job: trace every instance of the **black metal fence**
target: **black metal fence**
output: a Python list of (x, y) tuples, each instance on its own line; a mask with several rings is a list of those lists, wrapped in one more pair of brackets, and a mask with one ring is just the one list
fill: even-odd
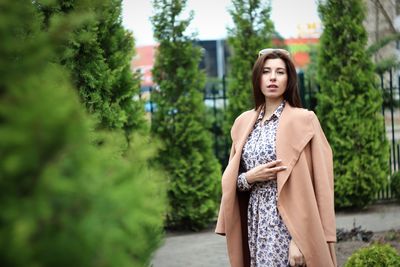
[(228, 162), (229, 157), (230, 141), (231, 143), (229, 134), (227, 134), (225, 129), (227, 120), (226, 115), (227, 100), (226, 91), (226, 80), (225, 76), (221, 79), (209, 80), (206, 84), (204, 91), (204, 100), (206, 105), (208, 109), (208, 112), (212, 114), (212, 126), (211, 131), (213, 135), (214, 152), (219, 161), (221, 165), (222, 169), (224, 169)]
[(383, 100), (382, 111), (382, 115), (384, 116), (385, 132), (382, 134), (385, 134), (389, 142), (390, 148), (388, 152), (390, 155), (390, 159), (388, 165), (389, 172), (388, 185), (377, 195), (377, 200), (390, 200), (394, 198), (391, 188), (391, 178), (394, 173), (400, 171), (400, 85), (400, 77), (397, 69), (392, 69), (387, 72), (379, 75), (380, 79), (380, 88), (382, 91)]

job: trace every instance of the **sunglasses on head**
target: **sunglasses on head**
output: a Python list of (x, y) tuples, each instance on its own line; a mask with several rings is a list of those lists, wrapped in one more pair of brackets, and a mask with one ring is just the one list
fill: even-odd
[(259, 51), (258, 56), (259, 57), (263, 56), (261, 55), (269, 54), (275, 52), (279, 52), (286, 55), (286, 56), (290, 57), (290, 53), (287, 50), (278, 48), (265, 48), (267, 49), (263, 49)]

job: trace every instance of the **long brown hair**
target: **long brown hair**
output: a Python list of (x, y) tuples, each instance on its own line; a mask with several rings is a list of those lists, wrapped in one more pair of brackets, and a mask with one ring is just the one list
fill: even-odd
[(297, 80), (297, 73), (294, 65), (292, 61), (289, 56), (283, 53), (278, 50), (273, 50), (275, 51), (259, 56), (253, 67), (252, 76), (253, 94), (254, 98), (255, 110), (265, 103), (265, 97), (261, 90), (261, 75), (262, 77), (265, 62), (269, 59), (275, 59), (279, 58), (283, 60), (285, 64), (288, 76), (287, 88), (286, 89), (283, 96), (286, 101), (293, 107), (302, 107)]

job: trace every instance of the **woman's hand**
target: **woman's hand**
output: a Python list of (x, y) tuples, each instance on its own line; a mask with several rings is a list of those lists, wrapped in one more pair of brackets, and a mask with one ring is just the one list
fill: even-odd
[(294, 241), (293, 242), (293, 238), (290, 242), (289, 251), (289, 262), (290, 266), (305, 266), (305, 262), (303, 254), (301, 252)]
[(282, 171), (287, 169), (287, 167), (285, 166), (276, 166), (281, 163), (281, 160), (277, 160), (268, 163), (259, 165), (248, 171), (245, 175), (247, 182), (251, 184), (255, 182), (263, 182), (277, 178), (277, 172)]

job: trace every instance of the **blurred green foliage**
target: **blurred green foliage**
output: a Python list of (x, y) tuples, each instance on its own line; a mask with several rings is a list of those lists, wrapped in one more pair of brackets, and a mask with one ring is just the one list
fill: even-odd
[(220, 183), (220, 167), (212, 149), (212, 139), (208, 130), (210, 121), (206, 115), (206, 110), (203, 101), (203, 91), (205, 79), (204, 73), (199, 70), (200, 55), (200, 49), (193, 44), (193, 36), (188, 36), (185, 32), (190, 22), (192, 15), (187, 19), (182, 19), (181, 16), (186, 4), (186, 0), (154, 0), (154, 6), (155, 14), (152, 18), (155, 36), (159, 44), (153, 74), (154, 80), (160, 88), (152, 92), (152, 98), (155, 102), (157, 107), (152, 119), (152, 132), (163, 141), (164, 146), (158, 156), (159, 161), (169, 174), (168, 187), (169, 210), (167, 217), (167, 224), (168, 228), (199, 230), (203, 229), (216, 219), (217, 205), (219, 201)]
[(347, 267), (396, 267), (400, 266), (400, 256), (396, 250), (396, 249), (387, 244), (386, 245), (380, 244), (374, 244), (367, 247), (359, 249), (351, 255), (347, 261), (344, 266)]
[(333, 150), (334, 160), (335, 186), (335, 203), (337, 208), (346, 207), (363, 207), (371, 203), (380, 189), (386, 184), (389, 173), (389, 149), (385, 133), (383, 117), (381, 113), (382, 101), (381, 91), (377, 84), (377, 80), (370, 57), (366, 50), (367, 40), (367, 33), (363, 25), (365, 14), (365, 3), (361, 0), (342, 1), (338, 0), (320, 1), (319, 10), (324, 27), (324, 31), (320, 39), (320, 45), (318, 65), (318, 80), (321, 92), (318, 96), (317, 112), (324, 130)]
[(42, 31), (41, 17), (30, 1), (2, 1), (0, 5), (0, 139), (0, 242), (0, 265), (9, 267), (18, 266), (52, 267), (89, 266), (144, 266), (148, 263), (153, 251), (157, 248), (162, 237), (165, 202), (165, 185), (161, 178), (163, 174), (152, 162), (156, 154), (157, 142), (146, 137), (133, 134), (129, 148), (122, 130), (112, 132), (95, 130), (96, 119), (87, 115), (71, 82), (69, 72), (54, 59), (58, 57), (58, 44), (55, 44), (53, 34), (68, 34), (69, 29), (61, 26), (51, 32)]

